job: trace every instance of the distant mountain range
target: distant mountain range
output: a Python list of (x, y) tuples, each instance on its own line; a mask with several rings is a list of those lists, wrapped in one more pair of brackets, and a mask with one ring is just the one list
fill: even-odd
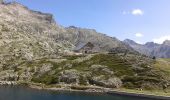
[(137, 51), (141, 53), (146, 55), (150, 56), (154, 57), (153, 56), (161, 58), (170, 58), (170, 40), (167, 40), (162, 43), (163, 44), (159, 44), (152, 42), (146, 42), (148, 43), (141, 45), (143, 44), (139, 44), (132, 40), (128, 39), (124, 40), (123, 42), (127, 44)]

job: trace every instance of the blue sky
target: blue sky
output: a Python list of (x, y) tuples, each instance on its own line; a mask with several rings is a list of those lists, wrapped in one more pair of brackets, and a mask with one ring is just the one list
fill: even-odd
[[(170, 40), (170, 0), (14, 0), (26, 6), (31, 9), (54, 14), (55, 21), (59, 24), (67, 27), (72, 25), (84, 28), (90, 28), (95, 29), (99, 32), (106, 34), (110, 36), (116, 37), (121, 40), (128, 38), (140, 43), (144, 43), (149, 41), (153, 41), (158, 43), (162, 43), (164, 40), (168, 39)], [(6, 0), (9, 1), (11, 0)]]

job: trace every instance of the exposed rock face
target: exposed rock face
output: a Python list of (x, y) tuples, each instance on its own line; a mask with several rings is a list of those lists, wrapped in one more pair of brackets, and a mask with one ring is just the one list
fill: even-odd
[[(56, 24), (51, 14), (47, 14), (39, 12), (29, 10), (29, 9), (22, 5), (17, 3), (11, 3), (7, 4), (0, 4), (0, 56), (0, 66), (1, 70), (17, 70), (19, 66), (20, 65), (24, 62), (30, 62), (37, 59), (58, 57), (58, 53), (62, 53), (62, 51), (68, 48), (72, 45), (71, 43), (67, 42), (64, 41), (66, 40), (57, 41), (55, 40), (57, 39), (52, 36), (59, 34), (60, 30), (62, 30), (59, 25)], [(23, 78), (27, 76), (32, 76), (27, 74), (29, 73), (22, 73), (20, 76)], [(24, 67), (20, 67), (20, 69), (24, 69)]]
[(13, 3), (9, 4), (0, 4), (0, 32), (0, 49), (1, 63), (6, 65), (6, 61), (15, 60), (20, 60), (18, 61), (24, 60), (31, 61), (31, 60), (40, 58), (44, 57), (57, 56), (58, 52), (65, 48), (64, 43), (65, 42), (61, 43), (63, 41), (57, 42), (53, 37), (54, 33), (56, 35), (59, 29), (59, 27), (53, 20), (52, 16), (48, 14), (41, 13), (32, 11), (25, 7), (17, 3)]
[(118, 78), (112, 78), (106, 79), (101, 75), (102, 76), (94, 77), (92, 78), (91, 82), (92, 84), (96, 84), (96, 85), (105, 87), (110, 88), (118, 88), (122, 86), (122, 81)]
[(151, 42), (149, 42), (143, 45), (141, 44), (136, 43), (132, 40), (127, 39), (125, 40), (124, 41), (124, 42), (132, 47), (132, 48), (141, 53), (152, 57), (154, 56), (162, 58), (170, 58), (170, 41), (166, 40), (163, 44), (159, 44)]
[[(60, 82), (68, 84), (83, 84), (81, 83), (82, 81), (84, 85), (91, 84), (91, 85), (95, 85), (109, 88), (118, 88), (122, 86), (122, 81), (118, 78), (115, 77), (111, 78), (105, 78), (107, 77), (103, 75), (97, 76), (96, 77), (91, 74), (93, 73), (80, 73), (79, 71), (75, 70), (65, 70), (65, 71), (60, 73), (59, 79), (59, 83)], [(105, 67), (101, 65), (94, 65), (93, 68), (97, 68), (96, 71), (98, 70), (99, 71), (103, 73), (103, 74), (107, 74), (111, 75), (114, 73)], [(102, 71), (99, 70), (102, 69)]]
[(0, 80), (3, 81), (17, 81), (18, 79), (18, 74), (16, 73), (12, 70), (8, 70), (6, 71), (1, 71), (0, 74), (1, 75)]
[(53, 66), (53, 65), (49, 63), (50, 64), (43, 64), (41, 68), (40, 69), (40, 73), (42, 74), (46, 72), (50, 71)]
[(60, 77), (59, 78), (60, 82), (63, 82), (67, 84), (75, 84), (79, 83), (79, 72), (75, 70), (64, 70), (66, 71), (62, 72)]
[[(118, 88), (122, 86), (122, 83), (120, 79), (115, 77), (114, 74), (114, 72), (106, 66), (100, 65), (92, 65), (90, 69), (91, 71), (92, 69), (92, 74), (91, 78), (92, 77), (89, 81), (90, 84), (94, 84), (96, 85), (105, 87), (110, 88)], [(93, 75), (95, 73), (98, 75)]]

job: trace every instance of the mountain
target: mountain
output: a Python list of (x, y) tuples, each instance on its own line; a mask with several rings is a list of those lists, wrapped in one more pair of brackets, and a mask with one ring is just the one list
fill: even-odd
[(170, 46), (170, 40), (167, 40), (163, 42), (163, 46), (164, 45)]
[(129, 45), (134, 49), (139, 52), (146, 55), (154, 57), (152, 56), (155, 56), (161, 58), (170, 58), (170, 41), (168, 40), (164, 41), (162, 44), (158, 44), (153, 42), (148, 42), (145, 44), (144, 45), (140, 44), (137, 43), (132, 40), (127, 39), (123, 41), (125, 42), (124, 43), (128, 44)]
[(97, 32), (93, 29), (87, 29), (75, 27), (71, 26), (72, 27), (66, 27), (66, 28), (56, 23), (52, 15), (50, 14), (31, 10), (24, 6), (18, 3), (14, 2), (10, 3), (0, 3), (0, 58), (0, 66), (1, 70), (7, 69), (10, 70), (17, 68), (21, 63), (34, 61), (34, 60), (46, 58), (57, 58), (64, 54), (66, 52), (64, 51), (71, 52), (72, 52), (73, 48), (79, 43), (84, 42), (91, 42), (99, 47), (100, 47), (101, 51), (104, 52), (109, 50), (112, 48), (118, 47), (127, 49), (131, 49), (132, 48), (126, 45), (122, 42), (115, 38), (113, 38)]
[[(24, 6), (20, 4), (13, 2), (15, 3), (4, 4), (0, 4), (0, 26), (1, 32), (0, 36), (1, 40), (0, 42), (1, 54), (3, 60), (8, 59), (9, 59), (8, 57), (12, 56), (9, 58), (17, 57), (17, 59), (25, 59), (29, 60), (36, 59), (47, 56), (54, 56), (61, 51), (61, 52), (65, 50), (72, 50), (75, 46), (77, 44), (80, 42), (91, 42), (97, 45), (101, 48), (102, 51), (106, 51), (115, 47), (130, 48), (127, 46), (122, 42), (115, 38), (112, 38), (103, 34), (99, 33), (92, 29), (86, 29), (74, 27), (68, 27), (66, 28), (59, 25), (55, 22), (52, 15), (51, 14), (43, 13), (35, 11), (30, 10)], [(7, 58), (3, 57), (7, 55), (9, 55), (8, 56)]]
[[(64, 40), (68, 40), (70, 42), (74, 45), (76, 45), (80, 43), (85, 43), (90, 42), (97, 46), (102, 50), (100, 51), (108, 51), (113, 48), (119, 47), (123, 49), (126, 49), (131, 50), (133, 49), (129, 46), (125, 44), (116, 38), (114, 37), (110, 37), (104, 34), (97, 32), (95, 31), (97, 30), (91, 29), (80, 28), (73, 26), (72, 26), (64, 28), (67, 30), (62, 34), (64, 34), (63, 38)], [(60, 39), (61, 39), (61, 37), (57, 38)]]
[(1, 59), (0, 57), (1, 62), (0, 67), (6, 66), (11, 67), (17, 66), (17, 64), (22, 62), (25, 61), (29, 61), (41, 58), (48, 57), (57, 57), (59, 53), (66, 49), (70, 46), (72, 46), (72, 44), (68, 42), (65, 42), (65, 40), (61, 41), (56, 41), (56, 39), (52, 36), (59, 34), (60, 30), (62, 30), (59, 25), (56, 24), (54, 20), (52, 15), (35, 11), (30, 10), (24, 6), (20, 4), (14, 2), (12, 3), (4, 4), (0, 4), (0, 33), (0, 53)]
[[(142, 51), (141, 49), (145, 47), (145, 52), (147, 52), (148, 48), (157, 48), (157, 44), (149, 43), (144, 46), (136, 43), (133, 41), (128, 40), (124, 43), (117, 39), (98, 32), (96, 30), (92, 29), (81, 28), (73, 26), (68, 27), (64, 27), (56, 23), (52, 15), (50, 14), (31, 10), (24, 6), (18, 3), (12, 2), (14, 3), (4, 3), (0, 4), (0, 72), (0, 81), (8, 81), (6, 82), (13, 81), (19, 83), (17, 84), (26, 83), (29, 85), (35, 85), (44, 87), (48, 85), (48, 87), (53, 86), (56, 88), (59, 87), (65, 89), (75, 89), (82, 90), (89, 89), (91, 86), (93, 91), (97, 85), (97, 88), (117, 88), (124, 87), (122, 88), (140, 89), (157, 89), (161, 90), (163, 86), (164, 86), (170, 83), (168, 68), (169, 64), (165, 60), (158, 61), (144, 55), (141, 55), (133, 49), (135, 47)], [(100, 52), (95, 54), (90, 54), (80, 55), (74, 54), (72, 50), (80, 43), (87, 43), (88, 42), (92, 43), (100, 48)], [(164, 64), (168, 70), (160, 70), (159, 62)], [(169, 41), (165, 41), (162, 48), (169, 46)], [(111, 50), (121, 51), (119, 52), (106, 53)], [(66, 55), (70, 52), (75, 55)], [(131, 48), (127, 43), (133, 44)], [(148, 51), (154, 54), (157, 52)], [(154, 67), (156, 63), (157, 67)]]

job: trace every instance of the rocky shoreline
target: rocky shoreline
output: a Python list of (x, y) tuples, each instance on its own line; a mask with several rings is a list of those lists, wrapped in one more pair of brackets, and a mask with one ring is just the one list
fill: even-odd
[(17, 85), (17, 82), (13, 81), (0, 81), (0, 85)]
[(30, 87), (30, 88), (42, 90), (46, 90), (59, 91), (60, 92), (61, 91), (76, 92), (81, 92), (96, 93), (106, 93), (110, 91), (111, 89), (110, 88), (106, 88), (95, 86), (81, 86), (69, 85), (65, 85), (61, 84), (63, 85), (58, 85), (58, 87), (49, 87), (41, 84), (41, 87), (39, 83), (39, 85), (32, 84), (28, 86)]
[(139, 97), (152, 99), (159, 100), (170, 100), (170, 96), (163, 96), (151, 94), (141, 93), (127, 92), (115, 89), (109, 88), (105, 88), (97, 86), (83, 86), (63, 84), (60, 84), (56, 86), (49, 86), (39, 83), (24, 82), (8, 81), (0, 81), (0, 85), (15, 85), (28, 86), (29, 88), (41, 90), (55, 91), (60, 92), (78, 92), (95, 93), (106, 93), (112, 95), (122, 95), (126, 96)]
[(119, 91), (110, 91), (106, 93), (110, 94), (114, 94), (127, 96), (138, 97), (146, 98), (158, 100), (170, 100), (170, 96), (160, 96), (148, 94), (144, 94), (143, 92), (143, 94), (135, 93), (131, 93)]
[[(72, 89), (70, 86), (72, 85), (69, 85), (65, 87), (58, 88), (52, 87), (43, 87), (32, 85), (30, 85), (30, 88), (42, 90), (56, 91), (61, 92), (79, 92), (94, 93), (104, 93), (112, 95), (116, 95), (114, 94), (118, 95), (127, 96), (137, 97), (146, 98), (158, 100), (170, 100), (170, 96), (165, 96), (153, 94), (141, 93), (127, 92), (120, 90), (108, 88), (106, 88), (95, 86), (89, 86), (85, 87), (89, 89), (81, 89), (83, 90), (77, 89)], [(76, 86), (79, 87), (81, 86)], [(68, 88), (69, 87), (71, 88)]]
[[(94, 93), (104, 93), (112, 95), (116, 95), (114, 94), (119, 95), (125, 96), (138, 97), (150, 99), (161, 100), (170, 100), (170, 96), (162, 96), (152, 95), (146, 94), (132, 93), (125, 92), (119, 91), (114, 91), (110, 89), (94, 89), (80, 90), (69, 89), (57, 88), (42, 88), (45, 90), (55, 91), (64, 92), (79, 92)], [(35, 89), (39, 89), (41, 88), (30, 87)]]

